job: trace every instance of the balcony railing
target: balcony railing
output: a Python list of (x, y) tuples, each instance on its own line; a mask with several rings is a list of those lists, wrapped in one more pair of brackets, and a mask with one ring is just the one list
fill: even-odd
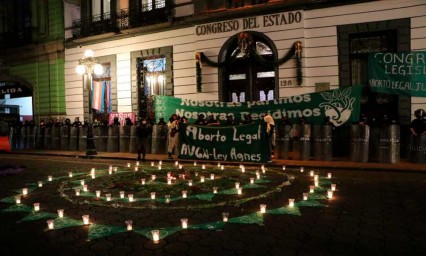
[(118, 13), (107, 13), (90, 17), (85, 19), (75, 20), (74, 19), (72, 29), (73, 39), (75, 39), (112, 32), (117, 32), (121, 30), (146, 26), (172, 21), (175, 13), (174, 4), (174, 0), (166, 0), (165, 4), (157, 5), (148, 4), (141, 6), (141, 8), (137, 10), (131, 9), (123, 9)]

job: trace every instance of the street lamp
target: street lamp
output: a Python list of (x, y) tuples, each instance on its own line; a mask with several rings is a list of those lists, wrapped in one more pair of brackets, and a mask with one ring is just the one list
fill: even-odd
[(76, 72), (80, 75), (84, 75), (83, 79), (84, 87), (88, 90), (89, 94), (88, 106), (89, 110), (89, 115), (87, 135), (86, 144), (86, 155), (95, 155), (97, 154), (93, 136), (93, 129), (92, 122), (93, 124), (92, 103), (92, 87), (92, 74), (99, 75), (103, 74), (103, 66), (100, 64), (98, 59), (94, 57), (94, 52), (91, 50), (86, 50), (84, 53), (84, 57), (79, 60), (79, 64), (76, 68)]

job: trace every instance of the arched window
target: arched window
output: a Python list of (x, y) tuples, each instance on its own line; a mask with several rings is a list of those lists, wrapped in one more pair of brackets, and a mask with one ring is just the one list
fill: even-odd
[[(224, 62), (234, 57), (236, 58), (226, 66), (221, 68), (219, 73), (220, 89), (220, 100), (225, 101), (234, 102), (257, 101), (272, 100), (278, 98), (276, 85), (277, 83), (277, 69), (272, 66), (263, 66), (252, 54), (248, 54), (240, 49), (242, 46), (237, 34), (228, 40), (221, 49), (220, 57), (220, 61)], [(275, 46), (271, 40), (261, 33), (255, 32), (243, 32), (250, 35), (248, 46), (264, 59), (270, 61), (276, 60), (277, 56)]]

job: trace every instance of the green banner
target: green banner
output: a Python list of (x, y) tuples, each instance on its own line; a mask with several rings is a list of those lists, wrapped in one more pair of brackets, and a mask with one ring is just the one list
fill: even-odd
[(194, 122), (200, 113), (207, 117), (212, 115), (221, 122), (224, 123), (228, 115), (233, 115), (235, 120), (243, 120), (245, 114), (250, 114), (254, 121), (259, 120), (261, 116), (269, 111), (277, 123), (285, 116), (293, 123), (297, 123), (298, 119), (303, 116), (312, 124), (323, 124), (325, 116), (329, 116), (334, 125), (338, 126), (358, 121), (361, 90), (361, 86), (354, 86), (345, 88), (338, 89), (315, 93), (291, 96), (271, 101), (239, 102), (197, 101), (193, 100), (176, 98), (168, 96), (156, 96), (155, 101), (155, 107), (156, 119), (163, 117), (167, 120), (172, 114), (176, 114), (182, 117), (186, 117), (190, 123)]
[(426, 52), (407, 52), (403, 53), (376, 53), (370, 54), (368, 59), (369, 75), (369, 84), (374, 92), (421, 97), (426, 97)]
[(184, 159), (196, 159), (203, 160), (226, 161), (253, 162), (266, 162), (265, 155), (267, 144), (262, 137), (260, 122), (246, 125), (227, 127), (217, 127), (186, 125), (181, 125), (180, 139), (181, 141), (180, 154), (179, 158)]

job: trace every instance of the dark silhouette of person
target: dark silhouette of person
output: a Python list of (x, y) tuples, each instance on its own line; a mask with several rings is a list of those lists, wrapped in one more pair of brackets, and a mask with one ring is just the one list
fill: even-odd
[(152, 132), (152, 128), (151, 123), (147, 122), (146, 118), (143, 118), (142, 120), (137, 123), (136, 130), (136, 134), (137, 138), (136, 142), (137, 150), (137, 160), (140, 160), (145, 161), (146, 149), (148, 146), (148, 138), (149, 136)]

